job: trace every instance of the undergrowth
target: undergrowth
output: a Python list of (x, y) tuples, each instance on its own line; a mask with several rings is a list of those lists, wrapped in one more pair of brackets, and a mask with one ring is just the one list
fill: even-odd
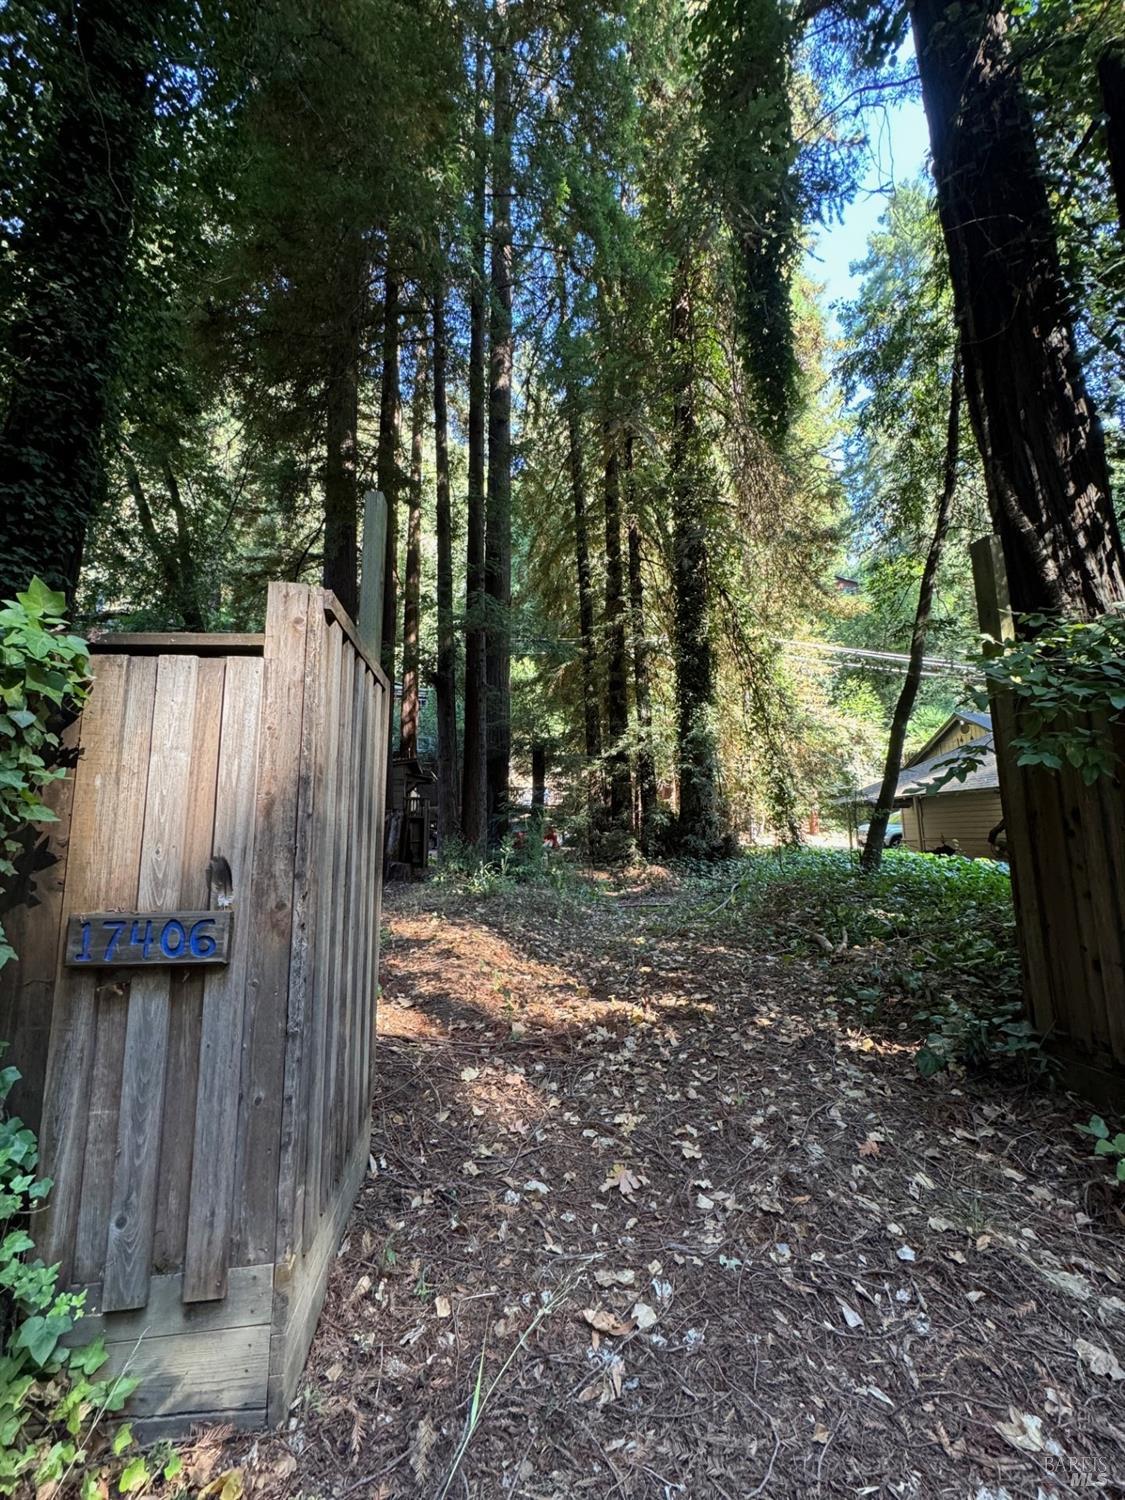
[(1048, 1063), (1023, 1015), (1015, 925), (1009, 875), (992, 863), (888, 850), (877, 873), (861, 875), (855, 856), (842, 851), (790, 848), (755, 852), (721, 865), (686, 870), (695, 920), (788, 956), (815, 957), (839, 970), (839, 1000), (868, 1025), (881, 1022), (918, 1039), (917, 1066), (927, 1076), (955, 1063), (970, 1066), (994, 1064), (1025, 1073), (1041, 1073)]

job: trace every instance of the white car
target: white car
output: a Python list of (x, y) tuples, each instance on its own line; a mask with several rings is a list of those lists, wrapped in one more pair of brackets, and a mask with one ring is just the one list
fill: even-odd
[[(900, 846), (903, 840), (903, 826), (901, 820), (896, 817), (892, 817), (887, 824), (884, 837), (884, 848), (894, 848)], [(865, 844), (867, 839), (870, 826), (869, 821), (857, 826), (857, 837), (860, 844)]]

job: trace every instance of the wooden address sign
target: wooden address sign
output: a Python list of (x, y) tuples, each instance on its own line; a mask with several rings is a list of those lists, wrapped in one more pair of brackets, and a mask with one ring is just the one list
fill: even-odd
[(78, 967), (114, 967), (150, 965), (205, 965), (226, 964), (229, 960), (233, 913), (227, 909), (203, 911), (143, 912), (115, 912), (71, 915), (67, 925), (65, 964)]

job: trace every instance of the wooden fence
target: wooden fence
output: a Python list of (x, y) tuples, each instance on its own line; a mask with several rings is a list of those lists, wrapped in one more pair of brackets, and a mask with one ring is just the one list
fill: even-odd
[[(181, 1429), (194, 1417), (253, 1425), (282, 1419), (295, 1389), (316, 1323), (330, 1262), (366, 1168), (379, 940), (383, 813), (391, 692), (386, 678), (330, 592), (281, 583), (270, 587), (265, 636), (114, 637), (99, 643), (92, 697), (71, 735), (80, 752), (75, 775), (58, 791), (57, 864), (46, 875), (41, 905), (16, 916), (14, 937), (23, 957), (0, 974), (0, 1018), (27, 1072), (32, 1114), (41, 1083), (43, 1167), (56, 1181), (36, 1242), (68, 1284), (87, 1287), (90, 1313), (79, 1333), (104, 1333), (114, 1364), (142, 1377), (132, 1408), (152, 1431)], [(67, 918), (83, 912), (209, 910), (234, 914), (229, 962), (201, 967), (77, 968), (68, 962)]]
[[(1065, 1064), (1068, 1082), (1096, 1095), (1122, 1095), (1121, 1069), (1125, 1066), (1125, 793), (1120, 766), (1125, 764), (1125, 731), (1120, 724), (1100, 726), (1119, 756), (1119, 771), (1088, 786), (1071, 766), (1056, 772), (1039, 766), (1019, 766), (1011, 745), (1020, 733), (1019, 707), (1006, 692), (992, 696), (993, 727), (1019, 931), (1023, 985), (1029, 1018)], [(1014, 630), (1000, 540), (993, 535), (975, 542), (972, 553), (981, 631), (998, 640), (1011, 639)]]

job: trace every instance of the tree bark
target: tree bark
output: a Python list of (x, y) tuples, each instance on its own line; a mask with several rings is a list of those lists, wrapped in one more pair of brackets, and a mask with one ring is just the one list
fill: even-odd
[(403, 586), (403, 663), (400, 723), (400, 754), (417, 758), (419, 709), (419, 647), (421, 580), (422, 462), (425, 419), (428, 403), (426, 359), (426, 343), (424, 337), (419, 339), (414, 375), (411, 416), (411, 448), (408, 499), (407, 545)]
[(358, 610), (358, 401), (363, 292), (363, 253), (359, 235), (348, 229), (339, 254), (337, 288), (328, 331), (328, 364), (326, 384), (326, 462), (324, 496), (325, 527), (322, 580), (325, 587), (333, 591), (348, 614), (354, 618)]
[(393, 684), (395, 676), (398, 600), (398, 502), (399, 485), (398, 446), (401, 412), (399, 359), (400, 329), (399, 284), (391, 258), (391, 247), (388, 243), (384, 298), (383, 341), (379, 430), (376, 464), (377, 486), (384, 496), (387, 510), (382, 621), (382, 667)]
[(1125, 558), (1111, 500), (1103, 437), (1078, 361), (1052, 217), (1020, 75), (1008, 45), (1005, 16), (998, 0), (914, 0), (911, 15), (963, 352), (965, 393), (984, 467), (995, 529), (1001, 537), (1015, 611), (1063, 611), (1085, 617), (1099, 615), (1125, 596)]
[(575, 552), (577, 576), (584, 722), (584, 740), (588, 773), (593, 783), (600, 779), (601, 725), (597, 679), (597, 645), (594, 632), (594, 596), (589, 551), (586, 491), (580, 414), (577, 394), (569, 385), (565, 394), (568, 437), (568, 460), (574, 521)]
[(511, 466), (511, 386), (513, 363), (512, 280), (513, 127), (511, 42), (509, 32), (507, 0), (496, 0), (493, 14), (496, 30), (493, 55), (494, 107), (492, 166), (491, 306), (489, 331), (488, 479), (485, 557), (485, 588), (489, 612), (486, 639), (488, 721), (486, 767), (487, 835), (490, 846), (497, 846), (507, 834), (510, 746)]
[(638, 801), (637, 837), (642, 852), (650, 852), (653, 841), (653, 826), (657, 803), (657, 791), (652, 741), (652, 716), (648, 642), (645, 634), (644, 593), (642, 571), (642, 537), (637, 503), (634, 467), (634, 435), (630, 428), (625, 437), (625, 461), (628, 513), (628, 569), (634, 688), (638, 730), (638, 748), (636, 758)]
[(547, 747), (541, 743), (535, 743), (532, 748), (531, 762), (532, 776), (532, 798), (531, 802), (532, 812), (533, 836), (541, 836), (541, 831), (536, 829), (533, 825), (542, 823), (545, 806)]
[(433, 400), (435, 437), (437, 578), (436, 583), (437, 624), (437, 659), (435, 681), (438, 752), (438, 837), (442, 846), (458, 825), (457, 731), (456, 700), (456, 656), (453, 617), (452, 533), (446, 381), (448, 352), (445, 319), (444, 287), (438, 282), (433, 298)]
[(1110, 173), (1116, 199), (1120, 233), (1125, 238), (1125, 46), (1117, 44), (1107, 47), (1100, 57), (1098, 67), (1098, 79), (1105, 117), (1105, 130)]
[(487, 805), (485, 774), (487, 723), (486, 645), (484, 627), (485, 511), (485, 416), (487, 384), (485, 371), (486, 225), (487, 156), (485, 133), (484, 83), (485, 65), (483, 45), (479, 42), (476, 49), (475, 174), (473, 188), (473, 244), (469, 308), (470, 339), (469, 348), (467, 441), (468, 475), (466, 538), (466, 645), (462, 795), (462, 836), (466, 844), (475, 849), (486, 843)]
[(673, 560), (674, 627), (679, 805), (675, 839), (682, 852), (703, 857), (714, 855), (725, 845), (713, 724), (715, 675), (709, 613), (709, 566), (705, 508), (705, 480), (699, 459), (695, 395), (693, 292), (694, 268), (689, 251), (678, 262), (674, 280), (671, 325), (673, 381), (673, 426), (670, 450), (670, 483), (674, 529)]
[(10, 330), (7, 365), (13, 376), (0, 431), (0, 598), (12, 596), (36, 574), (74, 599), (88, 525), (104, 493), (103, 439), (117, 359), (117, 341), (136, 198), (139, 155), (151, 126), (158, 31), (166, 6), (126, 0), (75, 0), (62, 7), (58, 25), (67, 31), (56, 86), (57, 122), (36, 166), (36, 194), (16, 240), (14, 267), (21, 307)]
[(867, 837), (860, 859), (861, 868), (869, 874), (877, 871), (881, 863), (886, 830), (896, 795), (907, 728), (913, 710), (921, 680), (926, 641), (931, 617), (936, 580), (951, 519), (957, 479), (962, 374), (959, 354), (955, 361), (951, 382), (942, 487), (934, 530), (924, 566), (912, 631), (906, 674), (892, 718), (885, 767), (876, 805), (870, 820)]
[(628, 681), (626, 661), (626, 614), (621, 537), (620, 463), (616, 428), (611, 418), (603, 426), (604, 455), (605, 593), (607, 664), (607, 724), (609, 739), (607, 762), (609, 777), (609, 814), (615, 827), (622, 827), (630, 817), (632, 800), (629, 757), (627, 745), (628, 723)]

